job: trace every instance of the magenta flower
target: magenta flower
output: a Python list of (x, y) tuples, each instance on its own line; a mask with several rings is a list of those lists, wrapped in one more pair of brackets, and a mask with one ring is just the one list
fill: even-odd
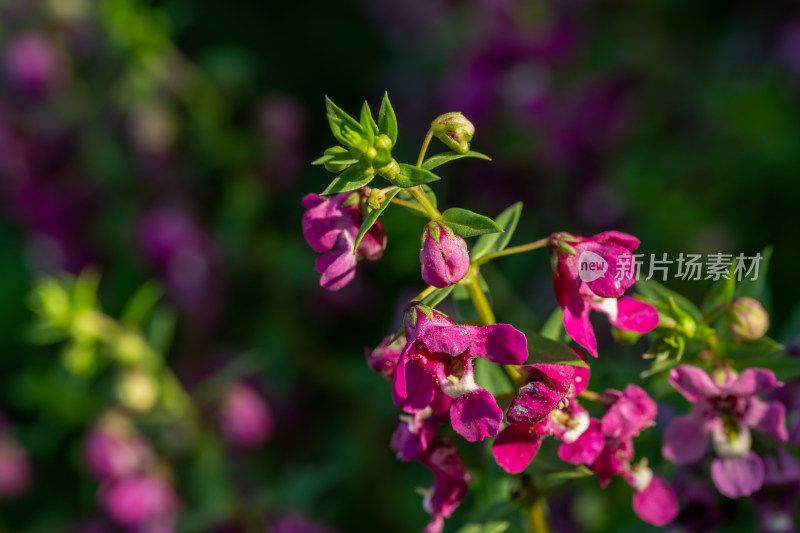
[(231, 444), (242, 447), (255, 447), (266, 441), (272, 434), (274, 430), (274, 421), (270, 408), (259, 394), (247, 385), (239, 384), (230, 389), (226, 394), (223, 400), (220, 418), (220, 425), (223, 436)]
[(8, 45), (4, 54), (5, 71), (9, 79), (20, 91), (33, 96), (41, 96), (47, 94), (56, 86), (60, 74), (60, 70), (56, 54), (52, 45), (38, 35), (29, 34), (18, 38)]
[(765, 471), (765, 476), (762, 488), (753, 496), (758, 514), (762, 533), (792, 533), (796, 531), (793, 518), (798, 496), (800, 496), (800, 462), (784, 448), (778, 448), (776, 455), (764, 457)]
[(406, 345), (406, 340), (404, 335), (400, 335), (395, 341), (390, 343), (394, 335), (387, 335), (375, 349), (366, 348), (365, 353), (367, 362), (371, 369), (380, 374), (387, 380), (393, 380), (396, 366), (404, 346)]
[(449, 517), (465, 498), (468, 491), (468, 484), (472, 479), (456, 449), (450, 442), (432, 445), (420, 459), (424, 465), (433, 471), (435, 477), (433, 486), (426, 490), (423, 502), (423, 508), (432, 516), (431, 520), (424, 529), (422, 533), (441, 533), (444, 526), (444, 519)]
[(316, 260), (316, 270), (321, 273), (320, 285), (328, 290), (334, 291), (344, 287), (354, 276), (357, 261), (365, 258), (371, 261), (379, 260), (386, 246), (386, 239), (379, 222), (375, 223), (366, 234), (359, 245), (358, 252), (354, 254), (355, 241), (363, 221), (363, 214), (361, 210), (361, 196), (365, 195), (366, 187), (354, 192), (338, 194), (326, 197), (311, 193), (302, 199), (302, 204), (307, 210), (303, 217), (302, 225), (305, 238), (314, 251), (325, 253)]
[(549, 246), (553, 261), (553, 279), (556, 298), (563, 311), (563, 324), (570, 337), (596, 357), (597, 353), (596, 339), (589, 317), (590, 309), (606, 313), (613, 325), (623, 330), (644, 333), (652, 330), (658, 325), (659, 317), (655, 307), (630, 297), (619, 298), (634, 283), (632, 251), (638, 247), (639, 241), (634, 236), (614, 231), (608, 231), (589, 238), (581, 237), (565, 233), (556, 233), (550, 236)]
[(426, 451), (436, 436), (438, 424), (437, 417), (433, 416), (433, 410), (429, 407), (412, 414), (400, 416), (401, 421), (391, 439), (391, 448), (397, 452), (400, 459), (406, 461), (417, 459)]
[[(511, 403), (506, 415), (509, 426), (501, 431), (492, 446), (492, 452), (498, 465), (509, 473), (521, 473), (536, 455), (544, 438), (552, 434), (564, 442), (573, 442), (587, 429), (589, 422), (589, 415), (579, 404), (575, 397), (587, 387), (589, 378), (589, 368), (554, 364), (524, 365), (521, 370), (529, 383), (522, 387)], [(581, 357), (585, 357), (580, 350), (575, 350)]]
[(467, 273), (470, 266), (470, 258), (465, 240), (446, 226), (437, 222), (431, 222), (425, 228), (423, 235), (423, 245), (419, 255), (422, 268), (422, 277), (425, 282), (434, 287), (441, 288), (458, 283)]
[(148, 473), (124, 478), (111, 482), (102, 488), (99, 496), (101, 504), (113, 521), (122, 526), (144, 531), (157, 531), (169, 532), (173, 530), (173, 526), (178, 509), (178, 500), (173, 488), (165, 479), (153, 473)]
[(723, 381), (717, 382), (703, 370), (689, 365), (680, 365), (670, 371), (669, 382), (688, 400), (694, 404), (690, 413), (676, 418), (665, 428), (662, 452), (664, 457), (676, 464), (688, 464), (700, 460), (706, 452), (710, 433), (718, 457), (712, 462), (711, 471), (712, 479), (717, 488), (723, 495), (733, 498), (749, 495), (760, 488), (764, 479), (764, 463), (751, 449), (751, 427), (784, 443), (788, 440), (784, 405), (776, 401), (765, 402), (756, 397), (760, 394), (783, 385), (770, 370), (759, 368), (748, 368), (737, 377), (727, 371)]
[(109, 414), (100, 419), (86, 434), (83, 445), (83, 460), (90, 473), (99, 479), (116, 479), (134, 474), (143, 471), (153, 460), (153, 452), (148, 442), (138, 434), (130, 422), (126, 418), (113, 414)]
[(494, 363), (516, 365), (523, 363), (527, 358), (527, 341), (524, 334), (507, 324), (495, 324), (483, 327), (455, 324), (444, 315), (423, 306), (410, 308), (406, 315), (405, 328), (407, 343), (397, 364), (394, 382), (395, 401), (407, 411), (414, 412), (431, 406), (434, 414), (449, 412), (453, 429), (469, 441), (478, 441), (497, 434), (503, 415), (492, 394), (475, 383), (472, 361), (473, 357), (481, 357)]
[(0, 500), (13, 498), (18, 496), (27, 490), (32, 480), (33, 474), (29, 458), (25, 450), (12, 439), (4, 435), (0, 435)]

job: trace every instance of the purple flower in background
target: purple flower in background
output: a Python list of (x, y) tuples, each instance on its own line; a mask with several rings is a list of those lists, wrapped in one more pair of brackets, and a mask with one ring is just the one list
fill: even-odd
[(223, 398), (220, 422), (222, 433), (227, 441), (236, 446), (245, 447), (255, 447), (265, 442), (272, 434), (274, 430), (274, 419), (269, 407), (260, 395), (247, 385), (239, 384), (230, 389)]
[(449, 411), (453, 429), (469, 441), (478, 441), (497, 434), (503, 415), (495, 400), (494, 396), (475, 382), (472, 359), (478, 356), (498, 364), (522, 364), (527, 358), (527, 338), (520, 332), (508, 324), (497, 324), (481, 327), (455, 324), (440, 312), (419, 306), (410, 309), (406, 315), (405, 326), (407, 343), (396, 368), (394, 383), (395, 401), (407, 411), (414, 412), (431, 406), (435, 415)]
[(548, 244), (553, 262), (553, 281), (556, 298), (563, 311), (563, 321), (567, 334), (593, 356), (597, 357), (597, 347), (594, 331), (589, 318), (589, 310), (597, 310), (607, 314), (611, 323), (618, 328), (639, 333), (645, 333), (655, 328), (659, 322), (658, 312), (653, 306), (630, 297), (618, 298), (634, 283), (632, 251), (638, 247), (639, 241), (634, 236), (614, 231), (609, 231), (587, 238), (564, 233), (552, 234)]
[(168, 293), (199, 331), (207, 330), (216, 322), (222, 297), (222, 264), (215, 245), (210, 235), (184, 211), (174, 208), (162, 207), (151, 211), (141, 219), (136, 228), (136, 241), (148, 264), (165, 284)]
[(794, 76), (800, 77), (800, 22), (795, 20), (786, 24), (780, 31), (777, 40), (776, 53), (778, 60), (786, 66)]
[(167, 533), (173, 531), (179, 504), (178, 499), (171, 484), (156, 473), (151, 472), (124, 478), (109, 482), (102, 487), (99, 495), (100, 503), (113, 521), (122, 526), (150, 533)]
[(11, 82), (20, 92), (33, 96), (42, 96), (52, 91), (57, 84), (60, 73), (56, 53), (52, 45), (39, 35), (29, 34), (18, 37), (8, 45), (4, 53), (4, 64), (6, 75)]
[(667, 530), (671, 533), (707, 533), (714, 530), (722, 521), (722, 514), (721, 509), (717, 502), (717, 493), (706, 479), (679, 477), (672, 480), (672, 485), (680, 503), (681, 508), (678, 515)]
[(391, 439), (391, 448), (397, 452), (400, 459), (407, 461), (419, 458), (426, 450), (436, 436), (438, 424), (431, 408), (428, 407), (410, 415), (401, 415), (399, 424)]
[(455, 510), (466, 496), (468, 491), (468, 484), (472, 479), (456, 449), (450, 442), (436, 444), (428, 448), (424, 456), (420, 458), (420, 462), (433, 471), (435, 477), (433, 485), (424, 492), (423, 507), (432, 518), (422, 533), (441, 533), (444, 526), (444, 519), (449, 517)]
[(796, 532), (794, 516), (794, 511), (800, 491), (800, 463), (790, 452), (780, 447), (775, 455), (763, 457), (765, 468), (764, 482), (761, 489), (753, 495), (760, 522), (760, 530), (764, 533), (792, 533)]
[(14, 498), (26, 491), (32, 480), (33, 474), (31, 465), (26, 451), (18, 444), (8, 436), (0, 434), (0, 500)]
[(785, 418), (785, 405), (776, 401), (764, 402), (756, 396), (782, 385), (771, 371), (763, 368), (748, 368), (736, 377), (729, 371), (719, 383), (703, 370), (689, 365), (680, 365), (670, 371), (669, 381), (693, 406), (691, 413), (673, 419), (665, 429), (662, 451), (665, 458), (677, 464), (688, 464), (700, 460), (704, 455), (708, 445), (708, 434), (712, 436), (717, 457), (712, 463), (711, 470), (712, 480), (720, 492), (731, 499), (751, 494), (760, 488), (764, 479), (764, 463), (751, 449), (751, 427), (784, 443), (788, 440)]
[(389, 381), (393, 380), (397, 363), (403, 349), (406, 344), (406, 340), (405, 335), (400, 335), (394, 342), (390, 342), (394, 335), (387, 335), (375, 349), (365, 348), (366, 359), (368, 364), (372, 370), (380, 374)]
[(272, 181), (282, 185), (288, 185), (297, 180), (305, 170), (306, 160), (306, 116), (303, 107), (290, 96), (273, 96), (261, 103), (258, 115), (258, 125), (265, 138), (265, 142), (268, 156), (268, 172)]
[(100, 419), (86, 434), (83, 445), (83, 460), (88, 470), (99, 479), (115, 479), (132, 475), (142, 471), (152, 463), (154, 455), (149, 443), (137, 432), (130, 421), (122, 415), (115, 413), (109, 413)]
[(465, 240), (445, 225), (435, 222), (430, 222), (425, 228), (423, 235), (423, 246), (419, 254), (421, 265), (422, 278), (428, 284), (438, 288), (442, 288), (456, 283), (465, 277), (470, 267), (470, 258)]
[(363, 214), (361, 208), (361, 199), (367, 189), (363, 188), (351, 193), (343, 193), (326, 197), (311, 193), (302, 199), (302, 204), (307, 210), (303, 217), (302, 225), (305, 238), (314, 251), (325, 253), (316, 260), (316, 270), (321, 273), (320, 285), (328, 290), (339, 290), (353, 279), (357, 261), (364, 258), (373, 261), (380, 259), (386, 246), (386, 237), (382, 230), (380, 223), (376, 222), (365, 235), (358, 247), (357, 253), (354, 253), (355, 241), (363, 221)]

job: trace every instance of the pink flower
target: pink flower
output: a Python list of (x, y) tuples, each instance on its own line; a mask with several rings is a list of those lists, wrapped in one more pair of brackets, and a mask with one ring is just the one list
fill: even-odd
[(166, 480), (154, 473), (148, 473), (124, 478), (111, 482), (102, 488), (99, 496), (101, 504), (113, 521), (122, 526), (144, 531), (169, 532), (173, 530), (173, 526), (178, 508), (178, 500), (173, 488)]
[(4, 56), (5, 70), (10, 80), (19, 90), (34, 96), (39, 96), (47, 94), (56, 86), (60, 73), (60, 69), (56, 55), (52, 45), (38, 35), (29, 34), (19, 37), (7, 46)]
[(28, 488), (32, 480), (32, 468), (27, 454), (23, 448), (9, 437), (0, 435), (0, 500), (13, 498), (20, 495)]
[(609, 231), (588, 238), (562, 233), (551, 234), (549, 246), (553, 262), (553, 279), (556, 298), (563, 311), (563, 324), (570, 337), (596, 357), (597, 353), (596, 339), (589, 318), (590, 309), (606, 313), (613, 325), (623, 330), (644, 333), (652, 330), (658, 325), (659, 317), (655, 307), (630, 297), (619, 298), (634, 283), (632, 251), (638, 247), (639, 241), (634, 236), (614, 231)]
[(395, 341), (390, 343), (394, 335), (387, 335), (375, 349), (365, 349), (366, 360), (371, 369), (380, 374), (388, 380), (392, 380), (394, 376), (396, 366), (404, 346), (406, 345), (406, 340), (404, 335), (400, 335)]
[(475, 383), (472, 361), (474, 357), (481, 357), (498, 364), (519, 365), (527, 359), (527, 341), (524, 334), (507, 324), (495, 324), (483, 327), (455, 324), (444, 315), (423, 306), (411, 307), (406, 316), (405, 327), (407, 343), (398, 362), (394, 380), (395, 402), (407, 411), (414, 412), (431, 406), (434, 415), (449, 412), (453, 429), (469, 441), (478, 441), (497, 434), (503, 415), (492, 394)]
[(472, 479), (458, 453), (457, 449), (450, 442), (432, 445), (419, 461), (434, 472), (435, 477), (433, 486), (426, 490), (423, 502), (424, 509), (431, 515), (432, 518), (422, 533), (441, 533), (444, 526), (444, 519), (450, 516), (466, 496), (468, 491), (468, 484)]
[(720, 383), (696, 366), (680, 365), (670, 371), (669, 382), (688, 400), (694, 404), (690, 413), (673, 419), (665, 429), (662, 451), (665, 458), (677, 464), (688, 464), (700, 460), (706, 452), (710, 433), (718, 457), (712, 462), (711, 471), (712, 479), (717, 488), (723, 495), (733, 498), (750, 495), (761, 487), (764, 479), (764, 463), (751, 449), (751, 427), (784, 443), (788, 440), (784, 405), (778, 401), (763, 402), (757, 395), (783, 385), (770, 370), (759, 368), (748, 368), (736, 377), (728, 371)]
[(434, 287), (441, 288), (458, 283), (467, 273), (470, 266), (470, 259), (466, 241), (446, 226), (437, 222), (431, 222), (425, 228), (423, 235), (423, 245), (419, 255), (422, 268), (422, 277), (425, 282)]
[(272, 434), (274, 430), (274, 420), (269, 407), (258, 393), (248, 386), (239, 384), (230, 389), (223, 399), (220, 423), (222, 434), (228, 442), (236, 446), (245, 447), (255, 447), (266, 441)]
[(367, 189), (363, 188), (351, 193), (343, 193), (326, 197), (311, 193), (302, 199), (302, 204), (307, 210), (303, 217), (302, 225), (305, 238), (313, 250), (326, 253), (316, 260), (316, 270), (321, 273), (320, 285), (328, 290), (334, 291), (344, 287), (354, 277), (357, 260), (365, 258), (374, 262), (381, 257), (386, 246), (386, 238), (379, 223), (375, 223), (366, 234), (359, 245), (358, 252), (354, 254), (355, 241), (363, 221), (363, 214), (361, 210), (361, 197)]
[(596, 473), (602, 487), (606, 486), (614, 475), (621, 475), (634, 490), (633, 509), (642, 520), (655, 525), (663, 525), (671, 521), (678, 514), (678, 502), (672, 489), (662, 480), (655, 476), (645, 460), (633, 465), (634, 455), (633, 439), (645, 428), (653, 424), (657, 408), (655, 403), (639, 386), (629, 385), (623, 392), (611, 390), (605, 392), (605, 396), (614, 400), (601, 420), (593, 419), (589, 422), (588, 427), (578, 438), (571, 442), (562, 442), (558, 452), (561, 459), (572, 464), (583, 464)]
[[(521, 473), (536, 455), (545, 437), (553, 435), (565, 442), (573, 442), (587, 429), (589, 422), (589, 415), (579, 404), (575, 397), (587, 387), (589, 378), (589, 368), (555, 364), (524, 365), (521, 370), (529, 383), (522, 387), (511, 403), (506, 415), (509, 426), (502, 430), (493, 444), (492, 451), (496, 461), (501, 468), (511, 473)], [(586, 357), (578, 350), (574, 350), (583, 358)]]
[(149, 444), (142, 436), (138, 434), (129, 420), (123, 416), (112, 413), (102, 417), (86, 435), (83, 444), (83, 460), (90, 473), (100, 479), (115, 479), (134, 474), (141, 471), (153, 461), (153, 452)]
[(400, 415), (401, 422), (391, 438), (391, 447), (397, 452), (400, 459), (406, 461), (417, 459), (426, 451), (436, 435), (438, 424), (436, 418), (432, 416), (432, 409), (428, 407), (410, 415)]

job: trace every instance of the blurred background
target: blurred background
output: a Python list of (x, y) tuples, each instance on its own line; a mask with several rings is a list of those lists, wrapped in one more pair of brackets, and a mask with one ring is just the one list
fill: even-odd
[[(214, 531), (229, 532), (416, 531), (428, 521), (414, 488), (429, 486), (433, 477), (423, 466), (398, 462), (388, 444), (399, 414), (387, 384), (365, 365), (364, 350), (398, 328), (403, 304), (423, 288), (417, 259), (422, 221), (401, 210), (388, 210), (382, 221), (389, 243), (381, 262), (360, 263), (356, 279), (338, 293), (322, 290), (300, 227), (302, 196), (323, 190), (332, 176), (309, 163), (334, 142), (325, 119), (324, 94), (353, 115), (365, 98), (375, 110), (387, 90), (400, 122), (396, 159), (413, 162), (432, 118), (447, 111), (462, 111), (477, 127), (472, 147), (494, 161), (465, 160), (443, 167), (436, 190), (441, 202), (494, 216), (516, 200), (525, 206), (513, 245), (562, 230), (586, 235), (612, 228), (636, 234), (644, 254), (725, 253), (752, 255), (772, 244), (768, 306), (772, 313), (771, 337), (788, 343), (800, 332), (797, 199), (800, 193), (800, 9), (795, 2), (704, 1), (412, 0), (321, 2), (197, 2), (189, 0), (1, 0), (0, 5), (0, 476), (0, 532)], [(485, 268), (498, 318), (524, 329), (537, 329), (556, 306), (544, 251), (494, 262)], [(554, 490), (551, 521), (563, 531), (642, 531), (624, 482), (601, 491), (592, 477)], [(731, 503), (700, 485), (685, 496), (682, 531), (739, 530), (758, 516), (753, 501)], [(606, 353), (593, 367), (593, 389), (621, 388), (638, 376), (643, 345)], [(481, 477), (447, 526), (449, 532), (509, 498)], [(660, 469), (660, 432), (651, 429), (636, 450)], [(712, 282), (669, 279), (666, 284), (698, 301)], [(478, 449), (463, 449), (468, 466), (499, 472)]]

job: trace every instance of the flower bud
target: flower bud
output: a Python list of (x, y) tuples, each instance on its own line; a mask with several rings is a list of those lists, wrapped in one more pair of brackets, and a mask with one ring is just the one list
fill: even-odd
[(255, 447), (266, 441), (272, 434), (274, 430), (274, 422), (271, 410), (266, 403), (257, 392), (248, 386), (239, 384), (232, 387), (226, 394), (223, 401), (220, 423), (223, 436), (231, 444), (241, 447)]
[[(347, 168), (352, 164), (346, 163), (341, 163), (333, 161), (329, 161), (323, 164), (327, 171), (334, 173), (339, 173)], [(343, 154), (349, 151), (343, 147), (339, 146), (335, 146), (328, 148), (324, 151), (324, 155), (332, 155)]]
[(432, 122), (431, 129), (435, 137), (441, 141), (452, 150), (462, 154), (467, 153), (469, 150), (471, 141), (475, 132), (475, 127), (470, 121), (459, 112), (452, 112), (441, 115)]
[(420, 252), (423, 280), (434, 287), (441, 288), (457, 283), (467, 274), (470, 266), (470, 260), (466, 242), (449, 228), (435, 221), (427, 225), (423, 234), (423, 246)]
[(379, 209), (385, 198), (385, 193), (381, 189), (377, 188), (372, 188), (367, 199), (367, 204), (370, 208), (375, 209)]
[(730, 329), (735, 342), (751, 341), (759, 339), (765, 334), (769, 327), (769, 317), (767, 313), (758, 301), (748, 297), (735, 298), (730, 304), (728, 311), (730, 323)]

